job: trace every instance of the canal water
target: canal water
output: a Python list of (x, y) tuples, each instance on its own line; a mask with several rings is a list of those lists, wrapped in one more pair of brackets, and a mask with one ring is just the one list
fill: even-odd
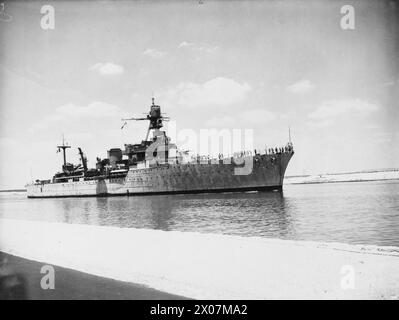
[(77, 198), (27, 199), (25, 193), (0, 193), (0, 218), (7, 218), (27, 220), (37, 220), (66, 223), (153, 229), (237, 235), (242, 237), (255, 236), (271, 238), (328, 242), (339, 242), (353, 244), (366, 244), (390, 246), (399, 246), (399, 180), (391, 181), (285, 185), (283, 192), (262, 192), (184, 195), (141, 196), (98, 198)]

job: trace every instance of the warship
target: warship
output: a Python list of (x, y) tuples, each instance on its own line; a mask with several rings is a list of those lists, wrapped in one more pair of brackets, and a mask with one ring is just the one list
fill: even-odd
[[(77, 165), (67, 162), (66, 152), (71, 146), (65, 143), (64, 138), (62, 144), (58, 145), (57, 150), (63, 153), (63, 161), (62, 170), (54, 175), (52, 179), (46, 180), (37, 180), (26, 185), (28, 198), (73, 197), (98, 196), (122, 196), (168, 194), (258, 191), (282, 190), (284, 175), (289, 162), (294, 153), (293, 145), (290, 137), (288, 142), (284, 147), (267, 149), (262, 152), (256, 151), (246, 151), (227, 156), (220, 155), (215, 158), (200, 156), (190, 156), (186, 150), (179, 150), (164, 131), (159, 130), (163, 127), (163, 121), (170, 120), (161, 113), (161, 107), (155, 104), (153, 97), (149, 112), (145, 117), (124, 119), (123, 129), (128, 120), (149, 120), (149, 125), (145, 139), (137, 144), (124, 144), (124, 150), (117, 148), (112, 148), (108, 150), (106, 159), (97, 158), (96, 168), (88, 168), (87, 159), (81, 148), (78, 148), (81, 163)], [(151, 130), (154, 135), (149, 139)]]

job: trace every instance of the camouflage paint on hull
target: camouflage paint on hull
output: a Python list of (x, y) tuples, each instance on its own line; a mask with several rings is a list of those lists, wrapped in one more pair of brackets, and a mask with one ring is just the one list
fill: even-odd
[(252, 162), (249, 172), (244, 172), (247, 167), (239, 166), (233, 163), (205, 164), (192, 163), (180, 164), (169, 164), (140, 169), (131, 168), (126, 177), (113, 179), (105, 178), (100, 179), (61, 183), (31, 184), (27, 186), (27, 197), (32, 198), (71, 197), (138, 195), (202, 193), (274, 190), (281, 190), (282, 188), (285, 171), (294, 152), (285, 152), (283, 153), (246, 157), (246, 164)]

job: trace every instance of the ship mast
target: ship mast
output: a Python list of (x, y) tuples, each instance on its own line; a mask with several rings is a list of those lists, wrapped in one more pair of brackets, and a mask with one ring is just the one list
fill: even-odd
[(71, 148), (71, 146), (67, 145), (65, 142), (64, 136), (63, 134), (62, 145), (57, 146), (58, 150), (58, 152), (60, 152), (62, 148), (63, 154), (63, 167), (65, 167), (67, 162), (66, 161), (66, 149)]
[(123, 127), (128, 123), (126, 122), (132, 120), (139, 121), (144, 120), (148, 120), (150, 121), (148, 129), (146, 135), (145, 141), (148, 141), (148, 137), (151, 130), (158, 130), (163, 127), (163, 120), (168, 121), (169, 119), (168, 117), (164, 117), (161, 112), (161, 109), (159, 105), (155, 105), (155, 100), (153, 96), (152, 99), (152, 105), (150, 106), (150, 110), (148, 114), (147, 114), (145, 118), (134, 118), (122, 119), (122, 121), (126, 121), (125, 122), (121, 129), (125, 128)]
[(289, 126), (288, 130), (289, 128), (288, 132), (289, 131), (288, 133), (289, 137), (288, 136), (289, 140), (288, 144), (287, 144), (291, 151), (292, 149), (293, 151), (293, 145), (291, 137), (291, 130)]

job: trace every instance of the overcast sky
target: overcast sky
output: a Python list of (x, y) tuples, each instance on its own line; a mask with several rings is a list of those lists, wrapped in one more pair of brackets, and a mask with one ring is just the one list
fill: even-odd
[[(107, 149), (141, 141), (145, 135), (146, 123), (130, 123), (124, 130), (120, 129), (122, 116), (141, 115), (148, 110), (153, 94), (165, 113), (176, 121), (178, 130), (216, 128), (252, 128), (255, 135), (254, 143), (256, 148), (286, 144), (290, 125), (296, 153), (287, 170), (288, 175), (347, 171), (377, 168), (399, 167), (399, 61), (399, 9), (392, 1), (249, 1), (204, 1), (203, 5), (195, 1), (141, 1), (39, 2), (5, 1), (5, 9), (0, 18), (0, 188), (21, 187), (32, 178), (50, 178), (60, 167), (62, 160), (55, 147), (61, 140), (63, 134), (74, 147), (82, 146), (89, 159), (89, 165), (94, 166), (96, 156), (105, 157)], [(55, 9), (55, 30), (42, 30), (40, 23), (42, 16), (40, 9), (43, 4), (51, 4)], [(355, 10), (355, 30), (342, 30), (340, 7), (351, 3)], [(77, 149), (71, 149), (70, 161), (78, 162)]]

